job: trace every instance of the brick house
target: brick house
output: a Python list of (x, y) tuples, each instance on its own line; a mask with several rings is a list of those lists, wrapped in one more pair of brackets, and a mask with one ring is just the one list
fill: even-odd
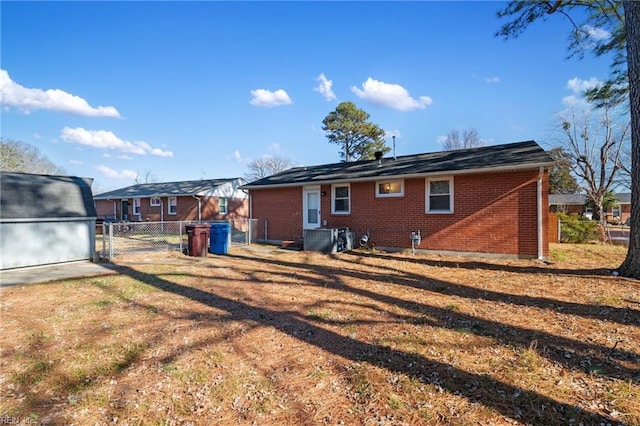
[(229, 179), (219, 179), (139, 184), (99, 194), (94, 196), (95, 205), (98, 218), (109, 220), (146, 221), (186, 221), (235, 219), (248, 217), (248, 197), (246, 193), (238, 188), (247, 182), (241, 178), (231, 178)]
[[(593, 210), (588, 204), (587, 196), (584, 194), (549, 194), (549, 206), (550, 212), (560, 212), (577, 215), (583, 215), (590, 219), (592, 218)], [(631, 210), (631, 193), (616, 193), (615, 196), (617, 203), (613, 206), (607, 209), (604, 213), (604, 218), (607, 222), (616, 224), (620, 223), (624, 223), (630, 218)]]
[(278, 244), (284, 241), (302, 239), (305, 229), (347, 227), (356, 234), (356, 242), (364, 235), (380, 249), (394, 250), (412, 247), (411, 233), (420, 233), (421, 240), (415, 249), (445, 253), (498, 255), (507, 257), (544, 258), (548, 257), (548, 169), (553, 163), (551, 158), (534, 140), (518, 143), (404, 156), (374, 160), (293, 168), (248, 184), (243, 187), (249, 191), (252, 218), (258, 220), (258, 237), (261, 241)]

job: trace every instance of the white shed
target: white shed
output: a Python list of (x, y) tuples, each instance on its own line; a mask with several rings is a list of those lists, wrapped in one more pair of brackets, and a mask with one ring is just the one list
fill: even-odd
[(8, 269), (83, 260), (92, 260), (95, 249), (95, 229), (96, 215), (91, 186), (93, 179), (68, 176), (43, 175), (7, 172), (0, 172), (0, 269)]

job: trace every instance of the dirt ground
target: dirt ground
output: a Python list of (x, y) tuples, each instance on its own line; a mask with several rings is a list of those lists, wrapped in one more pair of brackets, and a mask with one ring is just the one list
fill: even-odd
[(640, 282), (617, 277), (611, 273), (624, 257), (624, 247), (597, 245), (553, 245), (551, 263), (534, 260), (501, 260), (359, 250), (333, 255), (283, 250), (267, 247), (232, 248), (228, 255), (192, 258), (174, 252), (118, 259), (120, 274), (1, 289), (0, 346), (0, 419), (3, 423), (71, 425), (521, 425), (640, 425)]

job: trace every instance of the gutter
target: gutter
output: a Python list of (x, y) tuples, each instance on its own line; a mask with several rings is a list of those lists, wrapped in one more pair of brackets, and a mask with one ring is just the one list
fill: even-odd
[(542, 180), (544, 173), (544, 167), (540, 166), (538, 175), (537, 184), (537, 227), (538, 233), (537, 237), (538, 245), (538, 260), (544, 260), (543, 241), (543, 226), (542, 185)]
[(192, 194), (191, 196), (198, 201), (198, 220), (200, 223), (201, 219), (201, 198), (197, 197), (197, 196)]

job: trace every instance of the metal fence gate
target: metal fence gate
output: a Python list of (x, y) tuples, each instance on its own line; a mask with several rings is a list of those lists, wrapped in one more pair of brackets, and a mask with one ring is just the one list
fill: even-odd
[(248, 245), (253, 243), (257, 234), (257, 220), (245, 219), (231, 219), (233, 220), (215, 221), (136, 222), (106, 222), (96, 228), (96, 250), (102, 258), (111, 260), (115, 257), (133, 253), (167, 251), (174, 251), (183, 252), (188, 243), (188, 237), (185, 229), (186, 225), (198, 223), (231, 223), (230, 241), (232, 245)]

